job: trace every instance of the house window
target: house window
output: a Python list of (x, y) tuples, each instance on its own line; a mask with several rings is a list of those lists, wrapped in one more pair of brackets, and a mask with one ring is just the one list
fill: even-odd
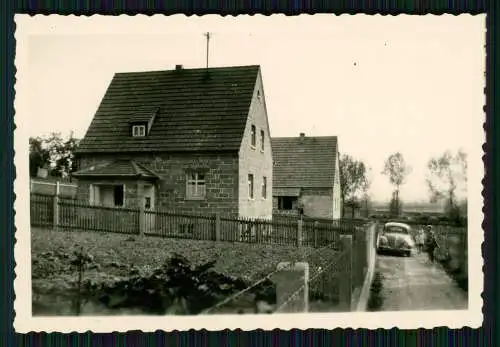
[(145, 197), (145, 209), (150, 209), (151, 207), (151, 197)]
[(256, 147), (256, 129), (255, 125), (251, 125), (251, 145), (252, 147)]
[(253, 174), (249, 174), (248, 177), (248, 195), (250, 199), (254, 199), (254, 178)]
[(132, 133), (133, 137), (144, 137), (145, 135), (146, 130), (146, 126), (144, 125), (133, 125), (132, 128)]
[(120, 207), (124, 205), (124, 186), (122, 185), (116, 185), (118, 186), (114, 186), (114, 206), (116, 206)]
[(257, 97), (260, 102), (261, 99), (261, 94), (260, 90), (257, 90)]
[(297, 197), (289, 197), (283, 196), (285, 197), (278, 197), (278, 209), (281, 210), (292, 210), (296, 208), (298, 200)]
[(261, 144), (261, 151), (265, 151), (264, 150), (265, 143), (264, 145), (265, 138), (265, 135), (264, 130), (261, 130), (260, 134), (261, 142), (260, 140)]
[(263, 178), (262, 185), (262, 198), (265, 199), (267, 198), (267, 177), (264, 176)]
[(187, 186), (186, 197), (189, 199), (204, 199), (206, 194), (206, 187), (205, 174), (200, 172), (188, 172), (187, 175)]

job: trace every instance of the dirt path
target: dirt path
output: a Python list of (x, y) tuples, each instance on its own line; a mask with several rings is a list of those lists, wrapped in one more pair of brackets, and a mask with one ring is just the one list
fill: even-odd
[(428, 263), (427, 256), (423, 254), (415, 254), (411, 257), (406, 257), (383, 255), (378, 255), (377, 270), (382, 274), (382, 289), (380, 294), (382, 298), (382, 305), (379, 310), (383, 311), (428, 310), (467, 309), (467, 293), (460, 289), (456, 284), (439, 265), (431, 265)]

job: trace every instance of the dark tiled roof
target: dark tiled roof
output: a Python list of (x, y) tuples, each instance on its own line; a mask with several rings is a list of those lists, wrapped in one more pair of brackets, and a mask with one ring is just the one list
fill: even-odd
[[(203, 69), (187, 69), (163, 71), (120, 73), (116, 73), (79, 147), (78, 153), (107, 152), (170, 151), (205, 151), (238, 150), (243, 136), (250, 104), (257, 78), (259, 66), (244, 66)], [(135, 113), (142, 122), (144, 115), (142, 111), (144, 107), (159, 107), (148, 137), (132, 137), (130, 127)]]
[(137, 107), (130, 117), (129, 119), (129, 123), (140, 122), (148, 122), (152, 120), (157, 114), (159, 110), (159, 106), (139, 106), (141, 107)]
[(107, 163), (90, 167), (77, 172), (72, 175), (80, 178), (85, 177), (129, 177), (140, 178), (138, 177), (147, 178), (158, 178), (158, 176), (153, 172), (132, 160), (119, 159), (112, 162)]
[(273, 171), (273, 187), (279, 188), (290, 187), (304, 188), (323, 187), (333, 187), (334, 183), (335, 167), (336, 156), (338, 152), (336, 136), (320, 137), (291, 137), (271, 138), (274, 164)]

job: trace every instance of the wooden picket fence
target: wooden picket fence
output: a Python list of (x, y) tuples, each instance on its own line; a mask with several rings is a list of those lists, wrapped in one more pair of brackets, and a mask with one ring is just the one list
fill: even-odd
[(357, 228), (361, 227), (360, 223), (331, 220), (321, 220), (273, 217), (272, 220), (237, 218), (215, 214), (209, 215), (171, 211), (161, 211), (106, 207), (90, 205), (74, 199), (65, 199), (49, 195), (32, 194), (30, 207), (31, 215), (31, 226), (59, 228), (66, 230), (92, 231), (155, 236), (171, 238), (178, 238), (232, 242), (241, 242), (257, 244), (272, 244), (317, 247), (338, 243), (342, 234), (353, 234)]

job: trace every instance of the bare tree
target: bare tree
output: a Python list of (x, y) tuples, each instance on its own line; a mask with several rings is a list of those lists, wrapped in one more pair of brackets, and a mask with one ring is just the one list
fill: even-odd
[(362, 193), (364, 209), (365, 213), (365, 217), (369, 217), (370, 211), (370, 204), (371, 206), (369, 190), (373, 180), (371, 167), (370, 169), (369, 167), (366, 172), (365, 177), (366, 178), (363, 184), (362, 185)]
[(345, 213), (345, 207), (350, 206), (353, 218), (355, 209), (360, 206), (359, 200), (362, 194), (368, 190), (369, 186), (369, 182), (367, 178), (367, 167), (363, 162), (355, 159), (348, 155), (342, 155), (339, 162), (340, 170), (341, 189), (342, 209), (342, 217)]
[(401, 206), (399, 194), (401, 186), (405, 184), (407, 176), (411, 173), (412, 169), (406, 162), (403, 156), (399, 151), (389, 156), (385, 162), (384, 169), (381, 174), (388, 176), (389, 181), (394, 187), (393, 198), (392, 198), (390, 207), (394, 214), (399, 215), (401, 212)]
[(450, 151), (445, 151), (441, 156), (429, 159), (428, 166), (427, 182), (429, 190), (431, 203), (442, 199), (446, 199), (446, 207), (447, 213), (451, 218), (460, 217), (460, 202), (457, 196), (457, 192), (466, 192), (467, 174), (467, 155), (463, 150), (459, 150), (454, 154)]

